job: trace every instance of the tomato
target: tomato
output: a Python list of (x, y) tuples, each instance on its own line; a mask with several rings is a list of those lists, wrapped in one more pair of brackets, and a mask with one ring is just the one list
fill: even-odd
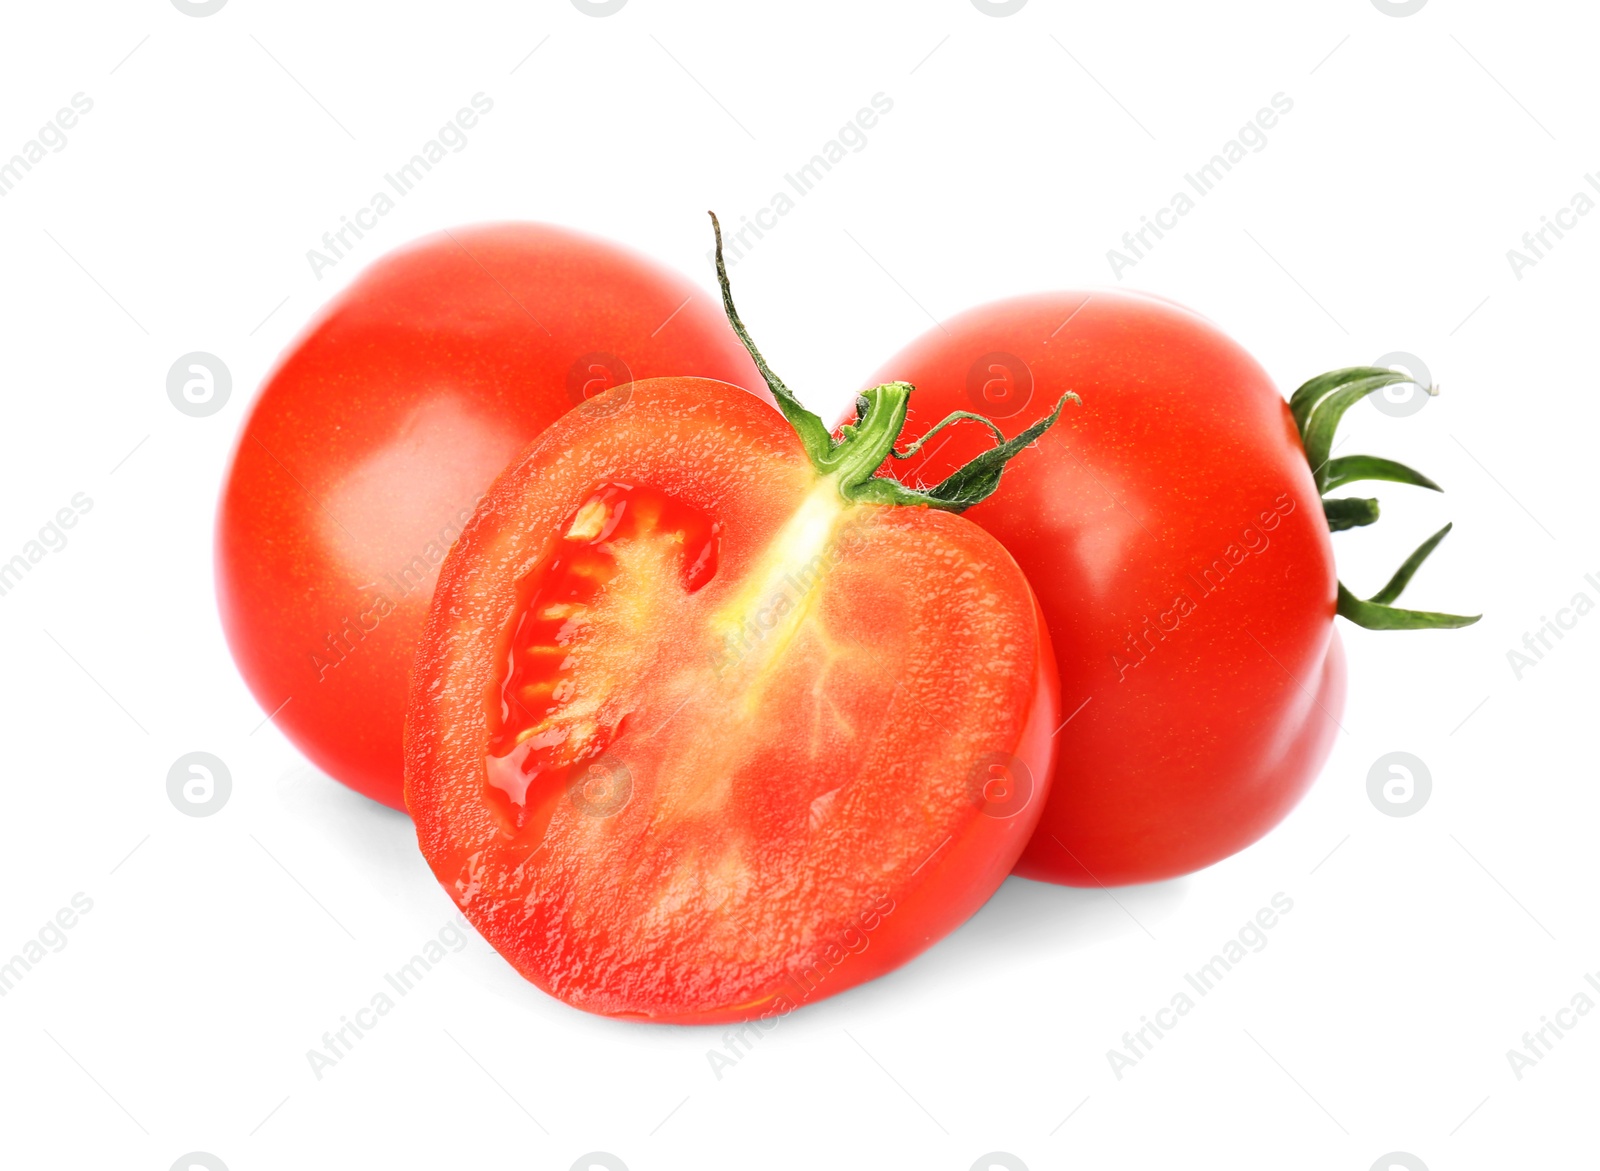
[(607, 391), (554, 424), (495, 484), (445, 562), (416, 661), (406, 733), (406, 795), (424, 855), (469, 920), (525, 977), (571, 1005), (600, 1014), (683, 1023), (771, 1017), (853, 986), (907, 960), (966, 920), (1005, 878), (1032, 831), (1044, 798), (1059, 700), (1048, 640), (1033, 594), (1015, 562), (993, 538), (956, 514), (1022, 445), (992, 451), (939, 494), (915, 495), (872, 474), (901, 429), (908, 388), (896, 383), (865, 392), (870, 415), (836, 440), (762, 366), (788, 420), (750, 395), (708, 379), (654, 379)]
[(760, 387), (755, 369), (713, 302), (687, 280), (618, 246), (573, 232), (537, 224), (497, 224), (458, 229), (419, 240), (375, 262), (326, 308), (280, 360), (244, 424), (220, 500), (216, 541), (218, 603), (232, 653), (259, 704), (318, 767), (370, 797), (401, 808), (401, 745), (408, 672), (440, 563), (479, 498), (508, 460), (561, 414), (601, 389), (639, 377), (699, 375)]
[[(1050, 799), (1017, 873), (1078, 886), (1144, 882), (1180, 875), (1214, 863), (1254, 842), (1287, 815), (1314, 779), (1330, 749), (1344, 702), (1346, 663), (1333, 620), (1337, 612), (1375, 629), (1462, 625), (1473, 620), (1388, 606), (1444, 532), (1434, 535), (1374, 599), (1358, 600), (1337, 582), (1329, 530), (1376, 520), (1376, 501), (1321, 499), (1323, 492), (1357, 479), (1384, 479), (1437, 488), (1418, 473), (1376, 456), (1328, 459), (1333, 427), (1351, 402), (1406, 377), (1389, 370), (1354, 368), (1311, 381), (1288, 404), (1253, 358), (1205, 319), (1161, 298), (1118, 292), (1059, 292), (1001, 301), (966, 312), (913, 342), (881, 368), (916, 385), (914, 435), (952, 409), (982, 410), (1012, 432), (1033, 422), (1064, 389), (1078, 392), (1083, 403), (1011, 469), (996, 494), (967, 514), (1010, 550), (1037, 590), (1059, 664), (1064, 714)], [(973, 429), (956, 429), (890, 469), (908, 483), (936, 478), (988, 441)]]

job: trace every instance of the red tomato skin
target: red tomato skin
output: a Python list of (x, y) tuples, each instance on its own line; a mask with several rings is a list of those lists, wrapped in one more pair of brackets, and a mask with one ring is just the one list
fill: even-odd
[[(1061, 671), (1063, 716), (1050, 801), (1016, 872), (1035, 879), (1085, 886), (1149, 882), (1201, 869), (1250, 845), (1287, 815), (1319, 772), (1337, 732), (1346, 685), (1343, 654), (1333, 627), (1337, 580), (1328, 529), (1292, 416), (1269, 376), (1245, 351), (1202, 317), (1163, 299), (1115, 291), (1042, 293), (981, 306), (944, 323), (885, 363), (869, 384), (898, 378), (915, 384), (909, 440), (954, 409), (1011, 412), (1022, 398), (1016, 378), (985, 385), (986, 356), (1015, 355), (1031, 373), (1031, 399), (997, 422), (1011, 436), (1042, 415), (1069, 389), (1082, 397), (1038, 443), (1006, 469), (998, 493), (964, 514), (996, 536), (1023, 568), (1040, 599)], [(973, 428), (892, 471), (910, 482), (932, 483), (985, 444), (981, 429)]]
[(281, 357), (244, 421), (219, 502), (214, 555), (219, 611), (234, 659), (261, 708), (316, 766), (368, 797), (402, 810), (402, 733), (410, 665), (442, 558), (481, 496), (508, 460), (574, 404), (594, 354), (615, 355), (633, 378), (699, 374), (752, 388), (763, 384), (713, 299), (689, 280), (617, 245), (565, 229), (530, 222), (467, 226), (419, 239), (378, 259), (327, 305)]
[[(975, 813), (896, 891), (892, 907), (865, 931), (866, 945), (803, 997), (787, 982), (735, 1003), (667, 1004), (643, 1013), (602, 1004), (555, 982), (593, 979), (585, 970), (554, 974), (526, 960), (543, 946), (545, 932), (528, 928), (521, 908), (534, 902), (536, 892), (461, 893), (459, 862), (495, 841), (491, 814), (483, 799), (484, 696), (492, 694), (500, 655), (486, 652), (517, 607), (516, 581), (539, 546), (518, 534), (541, 533), (595, 481), (629, 480), (658, 485), (725, 522), (721, 572), (736, 579), (792, 511), (798, 489), (815, 482), (795, 435), (774, 409), (699, 379), (662, 379), (638, 384), (624, 412), (578, 410), (565, 417), (501, 475), (447, 561), (417, 658), (406, 730), (407, 797), (422, 849), (441, 884), (479, 930), (531, 983), (590, 1012), (653, 1023), (714, 1024), (774, 1017), (877, 977), (917, 956), (976, 912), (1013, 869), (1045, 804), (1059, 718), (1058, 676), (1037, 598), (1030, 597), (1035, 642), (1027, 649), (1036, 666), (1022, 711), (985, 713), (984, 725), (1016, 728), (1004, 749), (1031, 775), (1031, 797), (1008, 817)], [(970, 528), (950, 513), (895, 507), (890, 524), (937, 529)], [(767, 911), (784, 929), (795, 928), (797, 908), (787, 906)], [(974, 530), (971, 537), (1015, 568), (989, 538)], [(549, 501), (523, 503), (553, 485), (558, 489)], [(863, 833), (869, 852), (883, 844), (875, 833)], [(837, 939), (842, 918), (823, 937)]]

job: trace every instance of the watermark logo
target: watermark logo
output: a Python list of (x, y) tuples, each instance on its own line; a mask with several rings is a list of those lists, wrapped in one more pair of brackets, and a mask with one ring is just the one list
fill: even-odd
[(621, 811), (629, 802), (633, 789), (631, 772), (623, 762), (611, 756), (600, 756), (581, 771), (567, 786), (567, 795), (580, 812), (590, 817), (607, 818)]
[(993, 352), (982, 355), (969, 366), (967, 378), (967, 395), (978, 411), (993, 419), (1003, 419), (1014, 415), (1026, 408), (1033, 396), (1034, 381), (1031, 369), (1023, 359), (1007, 352)]
[(1393, 17), (1405, 17), (1413, 15), (1420, 11), (1429, 0), (1372, 0), (1373, 7), (1383, 14)]
[[(870, 107), (863, 106), (805, 163), (783, 176), (784, 182), (794, 195), (781, 188), (773, 193), (766, 204), (751, 214), (741, 214), (737, 226), (730, 216), (723, 220), (724, 265), (730, 270), (754, 248), (754, 244), (779, 225), (780, 221), (799, 205), (795, 196), (804, 197), (851, 153), (858, 153), (868, 146), (869, 134), (894, 107), (893, 99), (881, 91), (870, 97)], [(706, 253), (707, 264), (715, 264), (715, 252), (714, 248)]]
[[(1405, 1152), (1395, 1151), (1382, 1156), (1371, 1166), (1370, 1171), (1429, 1171), (1421, 1159), (1414, 1155)], [(1419, 8), (1425, 0), (1415, 0), (1415, 7)], [(1374, 0), (1374, 3), (1382, 7), (1380, 0)]]
[(334, 631), (325, 632), (323, 646), (307, 653), (318, 682), (326, 680), (330, 672), (342, 664), (397, 608), (397, 600), (404, 599), (418, 590), (431, 589), (437, 570), (476, 508), (481, 496), (456, 510), (451, 521), (440, 527), (419, 551), (393, 571), (383, 574), (380, 580), (359, 585), (352, 609)]
[(1127, 631), (1122, 649), (1109, 654), (1119, 682), (1126, 680), (1128, 671), (1141, 665), (1168, 636), (1176, 634), (1205, 599), (1225, 586), (1233, 573), (1252, 556), (1264, 553), (1271, 546), (1270, 532), (1295, 510), (1295, 501), (1287, 493), (1278, 495), (1271, 509), (1258, 511), (1257, 523), (1243, 527), (1238, 542), (1231, 542), (1208, 564), (1187, 575), (1187, 588), (1174, 595), (1170, 609), (1157, 611), (1153, 621), (1147, 612), (1141, 616), (1140, 629)]
[(1147, 257), (1157, 243), (1178, 226), (1181, 219), (1199, 207), (1196, 197), (1205, 198), (1240, 164), (1252, 153), (1259, 153), (1269, 145), (1269, 133), (1294, 107), (1293, 99), (1281, 91), (1271, 96), (1270, 105), (1259, 108), (1255, 115), (1205, 163), (1183, 177), (1184, 186), (1173, 193), (1166, 205), (1156, 209), (1153, 215), (1141, 215), (1141, 226), (1122, 234), (1122, 249), (1110, 248), (1106, 255), (1114, 277), (1121, 281), (1123, 272)]
[(1108, 1066), (1117, 1081), (1123, 1080), (1126, 1072), (1153, 1054), (1156, 1045), (1198, 1006), (1198, 1000), (1208, 996), (1249, 954), (1263, 951), (1270, 942), (1269, 934), (1294, 907), (1294, 901), (1280, 890), (1230, 937), (1207, 962), (1192, 972), (1185, 972), (1183, 978), (1195, 996), (1182, 988), (1174, 992), (1167, 1003), (1148, 1015), (1141, 1015), (1141, 1025), (1122, 1034), (1123, 1049), (1107, 1049)]
[[(169, 1171), (229, 1171), (224, 1162), (218, 1157), (209, 1153), (196, 1151), (180, 1156), (172, 1165)], [(218, 0), (216, 6), (220, 8), (222, 0)], [(179, 1), (174, 0), (175, 5)]]
[(68, 542), (67, 530), (75, 527), (81, 517), (93, 508), (94, 502), (86, 493), (78, 492), (69, 500), (69, 506), (63, 506), (37, 532), (36, 537), (25, 542), (19, 552), (7, 558), (0, 552), (0, 596), (7, 595), (17, 587), (25, 576), (50, 553), (57, 553), (64, 549)]
[(994, 1151), (981, 1156), (973, 1163), (969, 1171), (1017, 1171), (1029, 1171), (1024, 1162), (1016, 1155), (1001, 1151)]
[(0, 998), (10, 994), (28, 973), (44, 961), (49, 954), (61, 952), (68, 945), (69, 939), (67, 933), (79, 924), (81, 917), (92, 911), (95, 902), (85, 893), (80, 891), (72, 895), (68, 905), (60, 907), (54, 916), (44, 922), (38, 930), (7, 958), (4, 952), (0, 952)]
[(315, 279), (321, 280), (324, 271), (335, 266), (350, 254), (367, 233), (379, 227), (379, 221), (398, 207), (397, 198), (407, 198), (429, 174), (451, 154), (458, 154), (468, 146), (472, 138), (469, 134), (494, 107), (494, 100), (481, 90), (470, 98), (470, 106), (463, 106), (403, 164), (382, 176), (388, 191), (381, 188), (370, 197), (368, 204), (341, 218), (340, 226), (323, 234), (320, 248), (307, 249), (306, 258)]
[[(1580, 989), (1571, 997), (1568, 1005), (1558, 1009), (1552, 1015), (1541, 1015), (1541, 1027), (1524, 1032), (1522, 1036), (1523, 1050), (1509, 1049), (1506, 1054), (1511, 1071), (1518, 1082), (1523, 1079), (1525, 1070), (1530, 1069), (1552, 1053), (1556, 1044), (1580, 1023), (1581, 1019), (1595, 1010), (1597, 1004), (1587, 991)], [(1600, 982), (1595, 973), (1585, 972), (1583, 978), (1596, 993), (1600, 993)]]
[[(620, 1157), (610, 1153), (601, 1151), (596, 1151), (580, 1156), (572, 1165), (569, 1171), (629, 1171)], [(579, 4), (579, 0), (574, 0), (574, 4)], [(617, 7), (622, 6), (618, 0)]]
[(632, 383), (628, 382), (598, 392), (594, 397), (583, 400), (580, 405), (574, 408), (575, 412), (594, 419), (604, 419), (621, 413), (627, 406), (631, 400), (633, 390)]
[(784, 626), (789, 615), (802, 613), (806, 598), (835, 566), (860, 548), (871, 520), (864, 515), (846, 522), (820, 551), (803, 564), (791, 570), (763, 602), (746, 616), (737, 630), (724, 632), (722, 648), (711, 655), (711, 668), (719, 680), (750, 655), (777, 629)]
[(215, 355), (200, 350), (180, 356), (169, 369), (166, 380), (168, 398), (179, 411), (191, 417), (204, 417), (217, 413), (225, 406), (231, 392), (231, 374), (225, 363)]
[[(1568, 605), (1557, 609), (1553, 620), (1541, 613), (1539, 626), (1533, 631), (1523, 633), (1522, 650), (1514, 648), (1507, 651), (1507, 659), (1517, 682), (1522, 681), (1525, 672), (1542, 662), (1546, 654), (1554, 650), (1557, 643), (1564, 639), (1564, 633), (1575, 629), (1579, 621), (1595, 608), (1595, 603), (1588, 593), (1581, 590), (1573, 595)], [(1600, 593), (1600, 576), (1592, 573), (1585, 575), (1584, 582)], [(0, 585), (3, 585), (4, 568), (0, 566)]]
[(220, 811), (227, 803), (231, 794), (231, 774), (224, 762), (214, 755), (203, 751), (195, 751), (179, 757), (169, 769), (166, 788), (170, 801), (179, 812), (194, 818), (207, 817)]
[(1431, 375), (1425, 363), (1415, 355), (1404, 351), (1395, 351), (1383, 355), (1374, 360), (1372, 365), (1397, 370), (1409, 376), (1414, 381), (1385, 387), (1367, 397), (1376, 410), (1392, 417), (1407, 417), (1420, 411), (1434, 395)]
[(880, 895), (831, 941), (816, 949), (810, 961), (797, 971), (791, 971), (783, 991), (776, 993), (762, 1010), (723, 1035), (724, 1050), (709, 1049), (706, 1053), (709, 1069), (717, 1081), (723, 1080), (725, 1069), (731, 1068), (755, 1051), (755, 1046), (790, 1013), (809, 1000), (820, 984), (851, 958), (866, 951), (871, 943), (870, 935), (897, 906), (889, 895)]
[(71, 97), (70, 108), (62, 106), (51, 121), (47, 122), (34, 137), (23, 144), (19, 151), (7, 158), (0, 154), (0, 197), (4, 197), (31, 172), (34, 166), (46, 160), (51, 153), (60, 153), (69, 143), (67, 132), (76, 127), (80, 118), (93, 110), (95, 102), (81, 91)]
[(1029, 806), (1034, 790), (1033, 780), (1028, 766), (1018, 758), (1002, 752), (993, 752), (982, 758), (969, 776), (969, 786), (975, 802), (979, 804), (985, 816), (1003, 820), (1013, 817)]
[(347, 1015), (341, 1015), (340, 1025), (321, 1034), (322, 1049), (308, 1049), (305, 1054), (310, 1072), (320, 1082), (328, 1071), (353, 1054), (357, 1045), (395, 1009), (400, 1001), (416, 989), (429, 973), (452, 954), (459, 954), (469, 945), (471, 927), (459, 910), (401, 966), (394, 971), (384, 973), (385, 988), (372, 993), (366, 1004)]
[[(631, 383), (634, 378), (626, 362), (616, 355), (606, 352), (589, 352), (577, 358), (567, 370), (566, 387), (568, 398), (576, 406), (584, 405), (613, 388)], [(590, 408), (590, 412), (602, 417), (619, 411), (627, 404), (632, 391), (614, 396), (607, 395), (601, 402)]]
[[(1523, 234), (1521, 239), (1522, 249), (1512, 248), (1507, 251), (1507, 259), (1514, 277), (1521, 281), (1527, 268), (1534, 267), (1565, 238), (1565, 233), (1579, 227), (1581, 217), (1586, 216), (1596, 208), (1595, 198), (1581, 189), (1572, 195), (1567, 206), (1556, 209), (1553, 216), (1541, 214), (1541, 226)], [(1586, 173), (1583, 178), (1592, 190), (1600, 194), (1600, 173)]]
[(1026, 4), (1028, 0), (972, 0), (973, 7), (985, 15), (992, 17), (1005, 17), (1013, 15), (1020, 11)]
[(1421, 759), (1408, 752), (1396, 751), (1385, 754), (1373, 763), (1368, 773), (1367, 790), (1370, 801), (1378, 811), (1392, 817), (1407, 817), (1420, 811), (1428, 803), (1432, 787), (1431, 772)]

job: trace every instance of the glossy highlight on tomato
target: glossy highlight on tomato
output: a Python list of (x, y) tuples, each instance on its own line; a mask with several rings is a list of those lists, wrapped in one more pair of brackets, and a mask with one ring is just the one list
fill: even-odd
[(656, 1021), (707, 1022), (771, 1016), (841, 991), (901, 964), (962, 923), (1001, 883), (1028, 839), (1045, 797), (1060, 702), (1048, 638), (1026, 579), (997, 542), (954, 512), (853, 500), (841, 491), (849, 470), (821, 475), (779, 412), (733, 387), (701, 379), (654, 379), (607, 392), (555, 423), (497, 481), (446, 561), (418, 654), (406, 732), (406, 794), (424, 856), (469, 920), (527, 979), (584, 1011)]
[(711, 299), (691, 282), (617, 245), (547, 225), (507, 223), (453, 229), (412, 243), (376, 261), (328, 305), (282, 357), (245, 419), (219, 503), (215, 558), (219, 610), (235, 661), (262, 709), (319, 768), (374, 799), (401, 808), (401, 743), (409, 669), (441, 561), (490, 483), (512, 457), (560, 415), (604, 389), (638, 378), (697, 374), (765, 391), (746, 353)]

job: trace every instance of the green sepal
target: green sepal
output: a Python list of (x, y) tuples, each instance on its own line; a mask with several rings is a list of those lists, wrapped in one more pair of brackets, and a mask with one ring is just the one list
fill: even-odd
[(1298, 429), (1304, 437), (1308, 419), (1317, 402), (1337, 386), (1355, 379), (1393, 372), (1377, 367), (1351, 367), (1332, 371), (1310, 379), (1295, 391), (1290, 400), (1290, 407)]
[(1335, 385), (1308, 407), (1309, 414), (1301, 430), (1303, 443), (1319, 492), (1328, 490), (1328, 464), (1335, 432), (1346, 410), (1371, 393), (1384, 387), (1413, 381), (1409, 376), (1396, 371), (1357, 367), (1343, 373), (1350, 376)]
[[(979, 423), (987, 428), (997, 443), (1005, 443), (1003, 433), (993, 422), (985, 417), (972, 412), (961, 410), (951, 413), (903, 451), (890, 450), (890, 454), (894, 459), (903, 460), (911, 458), (935, 435), (946, 427), (962, 421), (971, 421)], [(858, 415), (861, 403), (866, 401), (858, 398)]]
[[(1439, 485), (1416, 470), (1390, 459), (1362, 455), (1330, 459), (1334, 434), (1345, 412), (1356, 402), (1382, 387), (1416, 381), (1409, 376), (1390, 369), (1369, 366), (1339, 369), (1306, 381), (1291, 397), (1290, 406), (1319, 495), (1350, 483), (1361, 481), (1387, 481), (1442, 491)], [(1452, 526), (1447, 525), (1424, 542), (1405, 561), (1382, 589), (1366, 600), (1355, 597), (1341, 581), (1338, 585), (1337, 613), (1360, 626), (1374, 630), (1445, 629), (1469, 626), (1481, 618), (1399, 608), (1392, 605)], [(1359, 498), (1323, 499), (1323, 509), (1331, 533), (1373, 523), (1379, 516), (1378, 500)]]
[(1070, 391), (1064, 394), (1049, 415), (1033, 424), (1013, 438), (980, 454), (951, 474), (938, 484), (922, 493), (930, 506), (958, 513), (982, 501), (997, 489), (1006, 464), (1019, 452), (1036, 440), (1055, 423), (1068, 400), (1081, 404), (1079, 397)]
[(1358, 455), (1332, 459), (1326, 464), (1324, 491), (1330, 491), (1349, 483), (1364, 481), (1382, 481), (1408, 484), (1439, 492), (1444, 491), (1437, 483), (1406, 465), (1382, 457)]
[(1471, 625), (1480, 620), (1481, 616), (1463, 616), (1434, 612), (1403, 609), (1356, 598), (1341, 582), (1338, 587), (1337, 613), (1361, 627), (1374, 630), (1454, 629)]
[(1418, 569), (1453, 527), (1453, 523), (1448, 523), (1419, 546), (1402, 564), (1385, 586), (1367, 600), (1372, 603), (1384, 605), (1390, 604), (1399, 597)]
[(1379, 502), (1372, 498), (1335, 498), (1321, 501), (1330, 532), (1336, 532), (1371, 524), (1379, 519)]

